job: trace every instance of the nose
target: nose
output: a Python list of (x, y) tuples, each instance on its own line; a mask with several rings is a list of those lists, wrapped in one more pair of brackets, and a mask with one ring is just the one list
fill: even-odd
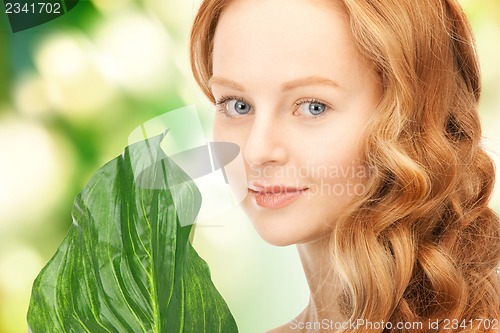
[(283, 122), (280, 123), (279, 114), (274, 114), (256, 113), (246, 144), (243, 151), (245, 159), (251, 166), (260, 167), (268, 165), (281, 165), (285, 163), (287, 159), (287, 150), (286, 145), (287, 139), (285, 136), (285, 128)]

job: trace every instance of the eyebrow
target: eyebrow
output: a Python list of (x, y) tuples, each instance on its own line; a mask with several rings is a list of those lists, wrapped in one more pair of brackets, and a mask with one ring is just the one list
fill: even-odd
[(282, 85), (282, 89), (285, 90), (289, 90), (297, 88), (302, 86), (313, 85), (326, 85), (331, 86), (335, 88), (340, 88), (339, 84), (334, 81), (333, 80), (318, 76), (308, 76), (310, 77), (301, 78), (290, 81), (283, 84)]
[(214, 85), (220, 85), (235, 89), (236, 90), (241, 91), (245, 91), (244, 87), (240, 84), (236, 82), (226, 78), (220, 77), (216, 77), (212, 76), (209, 80), (208, 84), (210, 88)]
[[(282, 90), (289, 90), (304, 86), (311, 85), (326, 85), (331, 86), (335, 88), (340, 88), (340, 85), (336, 82), (330, 79), (318, 76), (311, 76), (307, 77), (301, 78), (289, 81), (282, 84)], [(232, 80), (225, 78), (212, 76), (209, 80), (208, 84), (210, 88), (213, 85), (220, 85), (228, 87), (240, 91), (245, 91), (244, 86)]]

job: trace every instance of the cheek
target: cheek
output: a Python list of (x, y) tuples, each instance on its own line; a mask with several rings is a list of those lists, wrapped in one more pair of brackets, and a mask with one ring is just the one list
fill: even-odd
[[(315, 166), (316, 168), (337, 171), (341, 174), (345, 174), (353, 168), (360, 164), (361, 150), (359, 145), (359, 141), (357, 137), (349, 137), (338, 132), (334, 134), (329, 133), (312, 142), (304, 144), (297, 144), (294, 151), (301, 152), (301, 164), (307, 164)], [(324, 174), (323, 177), (329, 177)], [(308, 142), (307, 139), (303, 141)]]
[(227, 137), (227, 133), (228, 132), (224, 131), (224, 127), (220, 120), (220, 117), (217, 113), (215, 116), (214, 122), (212, 136), (213, 134), (213, 140), (217, 142), (218, 141), (224, 141), (228, 142)]
[(222, 115), (217, 115), (214, 121), (212, 138), (216, 142), (229, 142), (235, 144), (239, 147), (240, 151), (241, 162), (239, 164), (244, 172), (245, 168), (242, 164), (244, 160), (243, 155), (248, 138), (249, 131), (246, 125), (242, 125), (228, 124), (227, 119), (224, 119)]
[(246, 134), (246, 130), (240, 126), (228, 124), (226, 120), (222, 118), (225, 116), (217, 114), (215, 117), (213, 128), (213, 140), (221, 142), (230, 142), (238, 145), (243, 150), (247, 138)]
[[(212, 139), (216, 142), (229, 142), (235, 144), (239, 147), (239, 154), (228, 164), (222, 163), (220, 164), (225, 164), (224, 169), (224, 174), (232, 192), (233, 197), (237, 203), (241, 203), (247, 195), (247, 177), (246, 173), (247, 167), (242, 154), (246, 140), (246, 138), (243, 131), (239, 130), (234, 126), (230, 126), (222, 119), (218, 119), (221, 115), (217, 115), (214, 121)], [(218, 156), (214, 158), (220, 158)], [(223, 157), (222, 160), (226, 160)]]
[(314, 184), (313, 192), (326, 200), (332, 200), (338, 204), (342, 203), (347, 204), (354, 197), (363, 195), (365, 191), (364, 185), (368, 176), (368, 171), (365, 165), (362, 161), (362, 157), (357, 140), (350, 140), (346, 141), (340, 139), (334, 144), (325, 142), (324, 146), (309, 150), (305, 161), (309, 165), (308, 170), (308, 175), (312, 184)]

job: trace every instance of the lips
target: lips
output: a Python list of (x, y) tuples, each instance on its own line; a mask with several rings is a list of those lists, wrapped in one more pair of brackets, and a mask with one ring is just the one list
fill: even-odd
[(300, 197), (309, 188), (305, 187), (296, 187), (281, 185), (264, 186), (256, 184), (249, 187), (249, 191), (253, 198), (255, 203), (259, 206), (264, 208), (275, 209), (284, 207), (290, 204)]

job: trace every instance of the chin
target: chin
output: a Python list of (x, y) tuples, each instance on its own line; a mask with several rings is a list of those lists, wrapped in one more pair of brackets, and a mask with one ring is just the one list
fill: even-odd
[(285, 230), (282, 228), (269, 228), (269, 225), (263, 225), (266, 223), (262, 220), (259, 222), (252, 221), (254, 227), (261, 238), (266, 242), (271, 245), (280, 247), (284, 247), (292, 245), (302, 244), (311, 242), (325, 237), (324, 233), (319, 234), (309, 232), (309, 233), (305, 230)]
[(259, 234), (264, 241), (271, 245), (279, 247), (284, 247), (297, 244), (299, 242), (297, 242), (293, 240), (287, 239), (280, 236), (274, 237), (269, 235), (265, 235)]
[(321, 222), (324, 218), (310, 215), (304, 216), (303, 212), (295, 207), (286, 207), (282, 209), (272, 210), (264, 210), (254, 207), (253, 201), (246, 200), (242, 203), (241, 207), (251, 222), (254, 228), (262, 239), (266, 242), (272, 245), (282, 247), (299, 244), (309, 243), (324, 237), (330, 230), (329, 226)]

